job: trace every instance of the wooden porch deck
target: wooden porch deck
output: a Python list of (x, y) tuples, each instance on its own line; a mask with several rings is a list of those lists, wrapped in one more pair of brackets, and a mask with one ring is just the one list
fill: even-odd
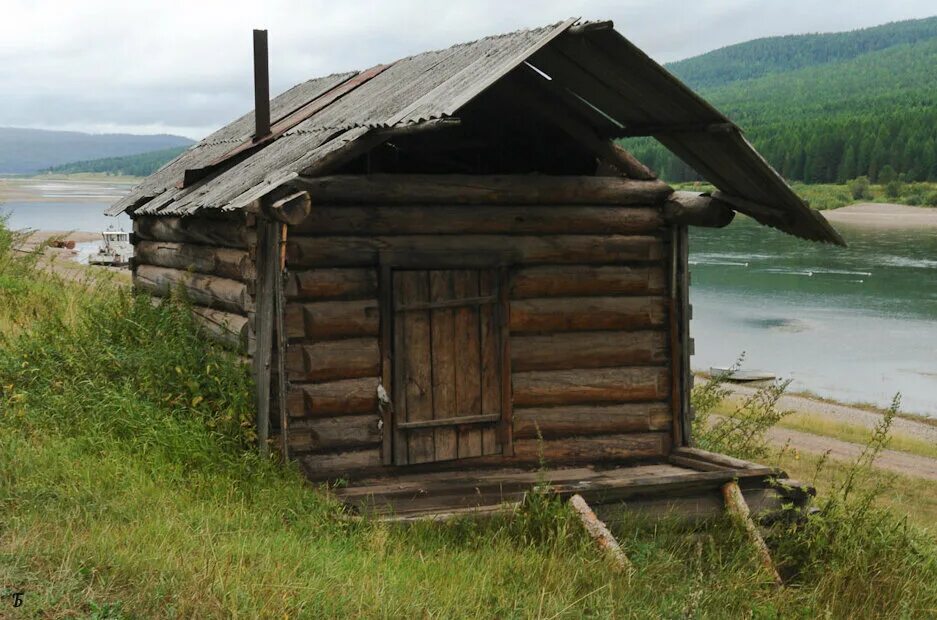
[(786, 478), (784, 471), (689, 448), (675, 449), (668, 461), (626, 465), (553, 468), (538, 470), (480, 468), (417, 473), (363, 479), (334, 491), (336, 496), (358, 514), (393, 520), (442, 519), (458, 515), (487, 514), (515, 508), (537, 484), (548, 484), (553, 492), (564, 499), (578, 493), (594, 506), (623, 503), (638, 510), (670, 510), (697, 516), (720, 509), (719, 488), (728, 481), (737, 480), (755, 512), (780, 507), (781, 502), (804, 492), (799, 484), (791, 482), (786, 492), (771, 481)]

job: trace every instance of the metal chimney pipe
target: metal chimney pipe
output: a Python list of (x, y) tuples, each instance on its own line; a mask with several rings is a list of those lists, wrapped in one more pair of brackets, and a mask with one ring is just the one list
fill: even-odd
[(269, 79), (267, 30), (253, 29), (254, 76), (255, 112), (255, 130), (254, 141), (259, 140), (270, 134)]

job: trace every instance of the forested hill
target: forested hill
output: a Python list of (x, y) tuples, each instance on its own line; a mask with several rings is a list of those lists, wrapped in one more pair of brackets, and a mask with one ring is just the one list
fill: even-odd
[(188, 146), (179, 146), (139, 154), (73, 162), (53, 167), (43, 171), (48, 173), (67, 174), (87, 172), (146, 177), (183, 152)]
[(70, 162), (107, 157), (115, 157), (192, 144), (192, 140), (180, 136), (168, 135), (96, 134), (66, 131), (56, 131), (22, 128), (0, 127), (0, 173), (33, 173), (54, 166)]
[(855, 58), (867, 53), (895, 46), (930, 40), (937, 37), (937, 16), (925, 19), (897, 22), (860, 30), (839, 33), (796, 35), (764, 38), (722, 48), (688, 59), (668, 64), (667, 68), (682, 80), (695, 89), (719, 86), (737, 81)]
[[(787, 179), (811, 182), (840, 182), (865, 174), (875, 180), (887, 164), (911, 180), (937, 180), (937, 23), (937, 17), (847, 33), (782, 37), (740, 44), (669, 66), (742, 128), (749, 139)], [(696, 179), (696, 174), (651, 140), (639, 140), (629, 143), (636, 155), (669, 180), (675, 181)]]

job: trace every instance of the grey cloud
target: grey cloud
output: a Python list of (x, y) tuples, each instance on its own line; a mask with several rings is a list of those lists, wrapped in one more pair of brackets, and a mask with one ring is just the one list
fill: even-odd
[(278, 92), (313, 76), (369, 66), (414, 53), (517, 28), (541, 25), (571, 16), (615, 20), (617, 28), (659, 61), (673, 60), (760, 36), (857, 28), (900, 19), (926, 16), (934, 12), (933, 0), (909, 0), (900, 4), (864, 1), (768, 0), (614, 0), (431, 2), (427, 0), (399, 0), (394, 2), (270, 0), (262, 5), (254, 1), (110, 0), (71, 2), (67, 0), (5, 0), (0, 37), (0, 125), (94, 130), (170, 131), (198, 137), (251, 108), (251, 27), (270, 29), (272, 91)]

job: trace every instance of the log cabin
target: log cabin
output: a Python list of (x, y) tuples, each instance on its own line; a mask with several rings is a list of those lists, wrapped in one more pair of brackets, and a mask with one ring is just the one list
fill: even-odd
[[(751, 146), (737, 126), (614, 30), (612, 23), (570, 21), (483, 39), (354, 72), (308, 80), (269, 100), (265, 31), (255, 31), (255, 109), (194, 145), (148, 178), (108, 210), (133, 219), (134, 287), (159, 298), (182, 286), (207, 334), (246, 352), (253, 367), (259, 447), (276, 449), (316, 481), (348, 481), (335, 492), (351, 506), (406, 516), (489, 507), (520, 500), (535, 481), (546, 479), (556, 492), (603, 503), (624, 501), (696, 509), (717, 497), (720, 485), (737, 479), (750, 502), (775, 505), (794, 486), (771, 484), (783, 472), (693, 448), (688, 232), (690, 226), (723, 227), (738, 213), (805, 240), (842, 244), (843, 240), (818, 212), (811, 209)], [(706, 193), (676, 192), (616, 142), (630, 136), (653, 136), (717, 189)]]

